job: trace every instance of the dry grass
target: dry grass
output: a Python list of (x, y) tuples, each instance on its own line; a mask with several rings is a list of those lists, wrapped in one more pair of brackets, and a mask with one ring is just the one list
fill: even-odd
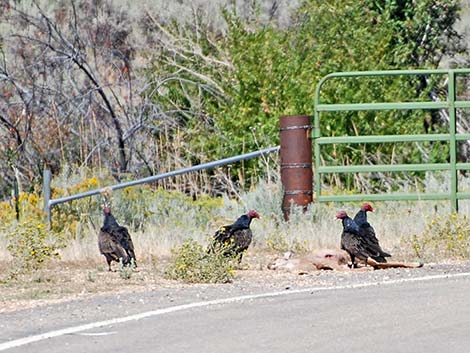
[[(307, 250), (329, 247), (338, 247), (341, 233), (341, 222), (334, 218), (339, 209), (345, 209), (352, 217), (360, 207), (360, 203), (352, 205), (315, 205), (304, 214), (296, 211), (289, 222), (282, 222), (279, 214), (269, 213), (268, 208), (261, 212), (263, 218), (252, 221), (252, 226), (254, 237), (253, 248), (261, 250), (277, 250), (281, 251), (285, 248), (301, 247)], [(436, 213), (448, 212), (448, 203), (417, 202), (413, 203), (374, 203), (376, 212), (369, 214), (369, 220), (374, 227), (383, 247), (395, 254), (400, 253), (404, 254), (409, 253), (402, 248), (401, 240), (423, 232), (429, 217)], [(150, 225), (143, 231), (139, 230), (132, 233), (138, 257), (142, 261), (149, 261), (154, 258), (168, 257), (171, 253), (171, 249), (179, 245), (186, 239), (192, 238), (205, 245), (219, 226), (230, 223), (240, 214), (244, 212), (241, 207), (227, 211), (231, 215), (221, 216), (203, 228), (194, 224), (178, 225), (160, 223), (156, 225)], [(67, 248), (61, 250), (62, 260), (70, 262), (80, 262), (84, 260), (99, 262), (102, 258), (98, 251), (96, 241), (97, 231), (89, 227), (83, 238), (71, 241)]]
[[(252, 226), (254, 237), (253, 248), (263, 250), (283, 250), (282, 247), (290, 248), (301, 246), (308, 250), (326, 247), (338, 247), (341, 233), (341, 222), (335, 219), (335, 215), (339, 209), (345, 209), (352, 217), (360, 205), (319, 205), (303, 214), (295, 214), (289, 223), (285, 222), (280, 222), (278, 217), (272, 217), (268, 214), (263, 214), (262, 219), (253, 221)], [(418, 202), (420, 203), (374, 203), (376, 212), (369, 214), (369, 221), (374, 227), (383, 248), (389, 250), (393, 253), (407, 253), (405, 249), (401, 249), (401, 240), (423, 232), (426, 223), (433, 214), (447, 212), (448, 207), (447, 203)], [(171, 249), (179, 245), (187, 238), (191, 238), (205, 244), (218, 227), (233, 221), (234, 218), (224, 217), (209, 225), (205, 229), (193, 228), (189, 225), (177, 227), (160, 225), (151, 225), (144, 231), (131, 231), (138, 258), (144, 262), (148, 262), (155, 258), (164, 258), (170, 256)], [(82, 230), (84, 237), (77, 239), (71, 240), (66, 248), (61, 250), (61, 257), (64, 262), (80, 264), (84, 262), (91, 263), (104, 263), (104, 259), (99, 253), (97, 245), (97, 230), (89, 226), (86, 231)], [(3, 241), (0, 247), (0, 254), (1, 258), (8, 261), (10, 257)]]

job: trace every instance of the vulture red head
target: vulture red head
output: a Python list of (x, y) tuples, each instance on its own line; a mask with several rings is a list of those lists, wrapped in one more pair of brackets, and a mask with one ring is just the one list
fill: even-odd
[(247, 215), (248, 217), (248, 218), (252, 219), (253, 218), (261, 218), (261, 217), (258, 212), (254, 210), (250, 210)]
[(364, 203), (361, 208), (362, 211), (370, 212), (374, 212), (374, 210), (370, 204), (368, 203)]
[(336, 219), (343, 219), (349, 216), (347, 214), (344, 210), (342, 210), (338, 212), (336, 216)]

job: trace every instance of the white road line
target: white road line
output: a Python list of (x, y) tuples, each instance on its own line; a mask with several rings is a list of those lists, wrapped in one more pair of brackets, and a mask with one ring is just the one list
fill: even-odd
[(117, 334), (117, 331), (112, 331), (110, 332), (93, 332), (87, 333), (83, 332), (79, 333), (75, 333), (75, 335), (88, 336), (103, 336)]
[(311, 292), (311, 293), (324, 291), (350, 289), (368, 287), (379, 285), (388, 285), (412, 282), (428, 281), (438, 279), (442, 279), (466, 277), (470, 277), (470, 272), (463, 272), (465, 273), (435, 275), (419, 277), (391, 280), (380, 282), (370, 282), (357, 284), (328, 287), (314, 287), (298, 289), (239, 296), (235, 297), (198, 302), (174, 306), (123, 317), (100, 321), (53, 331), (9, 341), (0, 344), (0, 351), (5, 350), (35, 342), (47, 339), (89, 330), (135, 320), (140, 320), (146, 318), (194, 308), (205, 307), (221, 304), (225, 304), (263, 298), (270, 298)]

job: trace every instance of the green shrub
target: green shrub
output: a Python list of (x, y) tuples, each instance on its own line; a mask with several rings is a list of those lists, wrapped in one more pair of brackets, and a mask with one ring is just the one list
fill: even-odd
[(172, 249), (173, 259), (173, 263), (166, 268), (165, 277), (169, 279), (179, 280), (188, 283), (227, 283), (232, 281), (236, 264), (235, 258), (222, 255), (224, 251), (224, 247), (218, 247), (210, 253), (206, 251), (200, 243), (191, 239), (189, 239), (177, 248)]
[(42, 219), (31, 218), (23, 220), (15, 226), (7, 230), (6, 237), (8, 242), (7, 249), (15, 260), (15, 270), (20, 271), (28, 271), (35, 270), (43, 266), (47, 260), (54, 258), (60, 258), (59, 249), (65, 246), (65, 239), (62, 233), (52, 233), (47, 224), (43, 223)]
[(119, 274), (120, 278), (128, 280), (129, 279), (131, 279), (133, 273), (136, 267), (135, 263), (133, 259), (131, 259), (131, 263), (128, 265), (124, 265), (121, 260), (119, 263)]
[(427, 223), (425, 231), (419, 235), (413, 235), (410, 240), (403, 241), (413, 249), (416, 256), (422, 259), (434, 261), (443, 260), (460, 260), (470, 258), (470, 225), (466, 215), (460, 215), (456, 213), (452, 213), (444, 216), (435, 216)]

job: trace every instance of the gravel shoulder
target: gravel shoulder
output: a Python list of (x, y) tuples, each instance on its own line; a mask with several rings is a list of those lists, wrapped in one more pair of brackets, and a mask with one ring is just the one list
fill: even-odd
[[(90, 284), (96, 284), (93, 292), (82, 283), (83, 291), (68, 293), (58, 290), (64, 283), (58, 283), (52, 278), (50, 282), (40, 283), (45, 287), (50, 286), (50, 295), (39, 299), (23, 299), (7, 298), (4, 290), (6, 286), (2, 285), (2, 299), (0, 303), (0, 343), (14, 339), (71, 326), (110, 319), (183, 304), (252, 294), (310, 288), (357, 285), (363, 283), (377, 283), (419, 277), (470, 272), (470, 263), (455, 263), (427, 264), (421, 268), (413, 269), (396, 269), (361, 271), (356, 270), (343, 272), (333, 271), (320, 271), (305, 275), (298, 275), (284, 272), (272, 271), (263, 268), (238, 270), (233, 283), (212, 285), (206, 284), (188, 285), (164, 280), (158, 276), (151, 278), (148, 273), (149, 269), (143, 267), (129, 280), (124, 280), (116, 273), (96, 273), (97, 278)], [(104, 286), (106, 290), (99, 290), (98, 285)], [(84, 273), (85, 279), (91, 275)], [(63, 270), (62, 277), (67, 274)]]

